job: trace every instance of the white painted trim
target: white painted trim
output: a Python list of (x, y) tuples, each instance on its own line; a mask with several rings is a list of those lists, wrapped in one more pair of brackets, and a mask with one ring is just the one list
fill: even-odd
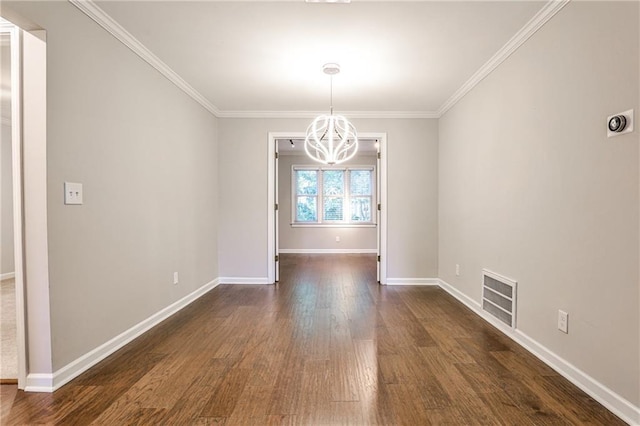
[(10, 39), (11, 71), (11, 123), (12, 169), (12, 186), (13, 220), (14, 236), (13, 240), (14, 262), (15, 295), (16, 307), (16, 335), (18, 378), (18, 389), (24, 389), (27, 381), (26, 323), (25, 300), (24, 266), (23, 197), (22, 170), (23, 163), (22, 146), (22, 33), (19, 28), (5, 21), (2, 26), (0, 32), (9, 34)]
[(479, 302), (469, 297), (465, 294), (460, 291), (443, 280), (439, 278), (439, 286), (461, 302), (466, 306), (472, 310), (477, 312), (481, 312), (481, 306)]
[(54, 388), (53, 381), (53, 374), (28, 374), (26, 380), (25, 392), (53, 392)]
[(640, 407), (636, 407), (630, 402), (584, 372), (523, 332), (518, 329), (511, 329), (482, 310), (479, 303), (470, 298), (446, 282), (440, 279), (439, 284), (441, 288), (454, 297), (499, 330), (582, 390), (623, 420), (631, 425), (640, 425)]
[(6, 273), (0, 274), (0, 281), (1, 281), (7, 280), (15, 278), (15, 272), (10, 272)]
[(289, 254), (293, 253), (302, 254), (376, 254), (378, 249), (283, 249), (279, 249), (279, 253), (284, 254)]
[[(322, 114), (326, 114), (326, 111), (218, 111), (217, 117), (224, 118), (314, 118)], [(440, 118), (437, 111), (340, 111), (340, 114), (351, 119), (358, 118), (408, 119)]]
[(215, 116), (219, 116), (220, 111), (207, 99), (167, 65), (123, 27), (96, 4), (90, 0), (69, 0), (73, 5), (98, 24), (159, 72), (165, 77)]
[(275, 250), (276, 246), (275, 223), (276, 216), (274, 207), (275, 203), (276, 188), (277, 182), (276, 183), (275, 157), (278, 139), (287, 138), (304, 138), (306, 133), (300, 132), (269, 132), (267, 136), (268, 151), (267, 160), (267, 203), (266, 207), (267, 211), (267, 280), (270, 285), (276, 282), (276, 273)]
[[(18, 275), (22, 273), (24, 277), (22, 287), (24, 294), (21, 302), (16, 299), (24, 313), (26, 326), (25, 331), (25, 380), (27, 371), (32, 374), (53, 374), (53, 367), (50, 284), (49, 267), (47, 182), (47, 33), (41, 29), (32, 31), (21, 31), (21, 110), (15, 114), (21, 116), (17, 126), (21, 127), (22, 147), (22, 210), (23, 263), (21, 268), (16, 264), (16, 295), (18, 295)], [(19, 235), (14, 227), (14, 235)]]
[(360, 223), (362, 224), (354, 223), (346, 223), (344, 224), (327, 222), (323, 223), (310, 223), (298, 222), (289, 223), (292, 228), (376, 228), (378, 224), (372, 223)]
[(50, 375), (40, 374), (30, 374), (27, 379), (28, 384), (25, 391), (42, 392), (53, 392), (112, 354), (158, 324), (176, 313), (220, 284), (220, 279), (215, 279), (175, 302), (105, 343), (68, 364)]
[[(178, 87), (216, 117), (225, 118), (312, 118), (327, 111), (221, 111), (204, 96), (194, 88), (172, 69), (95, 3), (91, 0), (68, 0), (77, 8), (103, 28)], [(438, 112), (430, 111), (341, 111), (342, 114), (351, 118), (439, 118)]]
[(268, 277), (220, 277), (219, 280), (221, 284), (229, 284), (240, 285), (244, 284), (249, 285), (266, 285), (275, 283)]
[[(154, 54), (114, 19), (91, 0), (67, 0), (102, 27), (177, 86), (216, 117), (225, 118), (312, 118), (327, 111), (221, 111)], [(425, 119), (438, 119), (452, 107), (514, 52), (571, 0), (549, 0), (545, 6), (530, 20), (496, 53), (479, 69), (447, 100), (440, 107), (437, 111), (341, 111), (342, 114), (350, 118)]]
[(419, 286), (439, 286), (439, 278), (387, 278), (386, 285), (396, 285)]
[[(281, 139), (304, 139), (305, 135), (303, 132), (269, 132), (267, 140), (268, 146), (268, 153), (267, 208), (267, 245), (268, 283), (275, 283), (275, 229), (273, 225), (275, 218), (274, 206), (275, 200), (275, 178), (274, 161), (276, 140)], [(381, 257), (380, 266), (380, 284), (386, 284), (387, 259), (386, 255), (387, 243), (387, 133), (372, 133), (366, 132), (359, 134), (359, 138), (366, 139), (375, 139), (379, 140), (381, 157), (379, 168), (380, 180), (377, 185), (380, 191), (381, 215), (382, 219), (378, 225), (381, 235), (379, 253)]]
[(436, 114), (438, 118), (444, 114), (501, 64), (545, 24), (571, 0), (549, 0), (543, 8), (532, 18), (499, 50), (479, 69), (439, 108)]
[(383, 285), (388, 283), (387, 275), (388, 259), (387, 253), (388, 235), (388, 185), (387, 176), (388, 172), (387, 137), (387, 132), (376, 136), (379, 141), (379, 148), (380, 158), (378, 161), (379, 181), (377, 186), (380, 195), (378, 201), (381, 207), (379, 213), (378, 225), (379, 235), (379, 254), (380, 258), (379, 267), (379, 283)]

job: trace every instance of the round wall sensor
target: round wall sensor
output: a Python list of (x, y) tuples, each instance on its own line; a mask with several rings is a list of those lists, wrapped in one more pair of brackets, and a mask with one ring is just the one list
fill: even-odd
[(618, 132), (622, 132), (625, 128), (627, 123), (626, 118), (624, 115), (618, 115), (611, 117), (608, 122), (608, 128), (610, 131), (618, 133)]

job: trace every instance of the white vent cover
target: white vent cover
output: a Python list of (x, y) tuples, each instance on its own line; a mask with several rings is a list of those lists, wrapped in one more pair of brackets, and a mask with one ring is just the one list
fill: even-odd
[(482, 309), (512, 328), (516, 328), (516, 298), (517, 282), (492, 272), (485, 269), (483, 271), (482, 300)]

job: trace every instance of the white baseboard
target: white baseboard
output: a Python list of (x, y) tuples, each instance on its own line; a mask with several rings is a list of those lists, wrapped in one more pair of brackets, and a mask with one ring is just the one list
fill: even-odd
[(439, 279), (435, 278), (387, 278), (386, 285), (401, 285), (424, 286), (439, 286)]
[(278, 249), (279, 253), (284, 254), (292, 253), (297, 254), (358, 254), (362, 253), (367, 254), (377, 254), (377, 249)]
[(237, 284), (258, 285), (263, 285), (272, 284), (267, 277), (221, 277), (218, 279), (221, 284)]
[(53, 392), (54, 388), (53, 381), (53, 374), (28, 374), (26, 380), (25, 388), (25, 392)]
[(471, 298), (446, 282), (440, 279), (439, 280), (439, 286), (457, 299), (465, 305), (483, 317), (484, 311), (481, 310), (481, 306), (479, 302)]
[[(520, 345), (585, 392), (630, 425), (640, 425), (640, 407), (635, 406), (630, 402), (547, 348), (518, 329), (512, 330), (493, 318), (480, 308), (480, 304), (443, 280), (435, 278), (387, 278), (387, 285), (437, 285)], [(220, 277), (210, 282), (100, 346), (51, 374), (29, 374), (26, 381), (25, 392), (52, 392), (64, 385), (159, 323), (171, 316), (209, 291), (222, 283), (233, 284), (270, 284), (267, 278)]]
[(440, 287), (472, 310), (482, 318), (497, 328), (506, 335), (586, 393), (623, 420), (631, 425), (640, 425), (640, 407), (635, 406), (630, 402), (567, 361), (524, 333), (520, 330), (507, 327), (482, 310), (480, 304), (443, 280), (438, 280)]
[(7, 272), (9, 273), (4, 273), (0, 274), (0, 281), (2, 281), (15, 278), (15, 272)]
[(63, 367), (52, 374), (28, 374), (25, 391), (40, 392), (53, 392), (130, 342), (150, 329), (179, 311), (215, 287), (220, 283), (219, 279), (215, 279), (134, 326), (112, 339)]

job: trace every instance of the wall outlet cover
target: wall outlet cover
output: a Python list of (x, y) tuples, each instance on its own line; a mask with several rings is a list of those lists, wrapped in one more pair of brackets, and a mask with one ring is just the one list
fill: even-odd
[(558, 329), (564, 333), (568, 333), (568, 313), (561, 310), (559, 310), (558, 313)]

